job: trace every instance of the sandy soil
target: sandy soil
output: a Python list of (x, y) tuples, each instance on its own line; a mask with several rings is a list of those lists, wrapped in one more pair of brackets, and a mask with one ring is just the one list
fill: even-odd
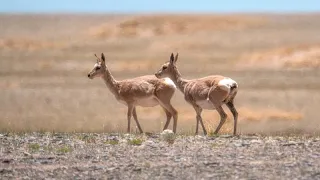
[(178, 136), (173, 143), (169, 143), (164, 139), (160, 139), (158, 134), (149, 135), (87, 134), (32, 133), (19, 135), (5, 134), (0, 134), (0, 173), (1, 179), (94, 179), (213, 179), (320, 179), (320, 138), (309, 136), (272, 136), (268, 137), (256, 135), (235, 137), (225, 135), (217, 137), (191, 136)]

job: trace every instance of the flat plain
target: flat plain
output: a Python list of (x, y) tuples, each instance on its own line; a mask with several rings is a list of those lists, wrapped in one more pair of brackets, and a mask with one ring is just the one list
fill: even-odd
[[(315, 145), (309, 144), (302, 147), (311, 147), (310, 153), (301, 149), (308, 157), (305, 162), (320, 155), (311, 151), (319, 151), (318, 140), (320, 125), (317, 111), (320, 106), (320, 38), (319, 33), (320, 27), (319, 14), (212, 14), (190, 15), (185, 14), (175, 15), (80, 15), (60, 14), (14, 15), (4, 14), (0, 15), (0, 114), (1, 150), (0, 157), (3, 162), (13, 162), (14, 170), (21, 165), (19, 159), (5, 160), (12, 155), (24, 157), (23, 152), (38, 154), (42, 151), (29, 152), (31, 140), (23, 140), (25, 136), (32, 139), (32, 132), (51, 133), (67, 132), (71, 137), (77, 133), (99, 133), (99, 138), (107, 138), (112, 133), (124, 133), (126, 129), (126, 107), (118, 102), (106, 87), (101, 79), (90, 80), (86, 77), (96, 61), (94, 54), (104, 53), (107, 59), (106, 63), (115, 78), (119, 80), (147, 74), (154, 74), (169, 57), (171, 53), (179, 52), (178, 68), (185, 78), (196, 78), (214, 74), (218, 74), (230, 77), (238, 82), (239, 90), (235, 103), (239, 113), (239, 135), (256, 137), (265, 144), (264, 138), (285, 138), (296, 137), (297, 145), (287, 147), (300, 148), (300, 141), (305, 141), (303, 137), (308, 136)], [(179, 112), (178, 131), (179, 136), (193, 136), (195, 129), (195, 113), (192, 107), (185, 102), (181, 93), (177, 90), (171, 102)], [(165, 114), (160, 107), (146, 108), (137, 108), (139, 121), (144, 131), (159, 135), (165, 122)], [(209, 131), (213, 131), (219, 122), (219, 117), (217, 111), (203, 111), (203, 118)], [(229, 116), (219, 135), (231, 134), (233, 125), (231, 113), (224, 107)], [(12, 177), (21, 177), (22, 173), (13, 174), (4, 163), (0, 167), (0, 174), (11, 173)], [(255, 163), (261, 163), (272, 172), (273, 164), (263, 160)], [(63, 158), (72, 158), (78, 150), (62, 154)], [(43, 149), (42, 136), (34, 135), (39, 141), (39, 150)], [(102, 150), (111, 147), (117, 149), (120, 145), (108, 146), (97, 144)], [(158, 151), (155, 162), (165, 155), (165, 151)], [(17, 139), (21, 139), (22, 143), (7, 151)], [(311, 166), (319, 168), (319, 161), (310, 161)], [(221, 178), (237, 178), (237, 175), (225, 176), (221, 173)], [(306, 171), (299, 171), (302, 179), (310, 179), (302, 173)], [(193, 145), (189, 143), (190, 148), (189, 153), (195, 153)], [(299, 153), (291, 157), (299, 162)], [(238, 176), (243, 178), (252, 177), (245, 173)], [(202, 164), (207, 157), (194, 161)], [(286, 147), (278, 151), (283, 153), (290, 149)], [(246, 141), (240, 137), (231, 141)], [(305, 165), (296, 164), (298, 168), (304, 169)], [(136, 177), (151, 177), (154, 175), (150, 174)], [(274, 148), (283, 147), (274, 142)], [(201, 141), (202, 145), (209, 146), (206, 141)], [(254, 178), (263, 177), (259, 172)], [(133, 124), (132, 132), (138, 131)], [(180, 141), (176, 146), (188, 142)], [(44, 155), (49, 155), (51, 151), (45, 151)], [(228, 138), (223, 146), (228, 146)], [(179, 178), (176, 173), (171, 178)], [(315, 168), (312, 173), (319, 173)], [(218, 166), (223, 164), (219, 159)], [(85, 145), (84, 149), (92, 148)], [(36, 172), (31, 167), (30, 172)], [(250, 147), (244, 144), (243, 148)], [(162, 176), (170, 179), (171, 176)], [(177, 157), (173, 154), (167, 156)], [(255, 152), (260, 152), (258, 147)]]

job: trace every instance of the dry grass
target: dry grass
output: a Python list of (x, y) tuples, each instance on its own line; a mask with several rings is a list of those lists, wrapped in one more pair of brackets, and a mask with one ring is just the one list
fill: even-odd
[[(319, 82), (319, 70), (311, 68), (300, 71), (290, 71), (291, 68), (311, 66), (318, 67), (317, 62), (320, 40), (319, 32), (320, 26), (319, 15), (292, 16), (278, 15), (239, 15), (166, 15), (120, 16), (115, 17), (92, 15), (83, 16), (61, 15), (34, 16), (19, 15), (15, 16), (1, 16), (0, 42), (0, 131), (46, 131), (89, 132), (126, 132), (126, 107), (116, 101), (104, 84), (101, 79), (89, 80), (86, 75), (95, 63), (94, 53), (104, 52), (107, 56), (107, 63), (115, 78), (119, 80), (142, 75), (155, 73), (168, 58), (171, 52), (179, 52), (179, 68), (183, 76), (188, 79), (201, 77), (212, 74), (220, 74), (228, 76), (236, 80), (240, 88), (235, 102), (239, 112), (239, 133), (276, 132), (299, 128), (303, 132), (320, 131), (317, 110), (320, 105)], [(177, 90), (171, 102), (179, 112), (178, 133), (194, 132), (196, 122), (194, 109), (185, 102), (182, 94)], [(161, 132), (166, 119), (165, 114), (160, 107), (140, 108), (136, 109), (143, 130), (147, 132)], [(209, 130), (215, 129), (219, 122), (219, 117), (217, 111), (203, 111), (203, 117)], [(233, 128), (232, 114), (225, 108), (229, 118), (220, 132), (229, 134)], [(241, 68), (232, 66), (243, 53), (249, 58), (241, 60), (250, 66)], [(312, 22), (312, 26), (306, 26), (304, 22)], [(132, 131), (137, 131), (132, 120)], [(257, 70), (259, 66), (271, 68)], [(249, 63), (251, 57), (257, 61)], [(275, 58), (273, 62), (266, 57)], [(306, 47), (300, 44), (311, 44)]]
[[(238, 110), (239, 115), (238, 120), (239, 125), (246, 124), (246, 125), (254, 123), (258, 124), (261, 123), (266, 124), (276, 122), (287, 122), (291, 123), (296, 121), (300, 121), (304, 119), (304, 116), (302, 112), (292, 111), (288, 111), (280, 109), (265, 108), (239, 107)], [(219, 114), (215, 111), (204, 111), (202, 115), (203, 120), (206, 128), (209, 132), (213, 132), (218, 125), (220, 120)], [(195, 113), (193, 109), (186, 108), (182, 109), (180, 107), (179, 112), (180, 123), (184, 124), (188, 124), (187, 123), (195, 125), (196, 121), (195, 120)], [(226, 114), (227, 112), (228, 117), (224, 125), (222, 126), (221, 131), (222, 134), (229, 134), (233, 132), (233, 117), (231, 113), (226, 106), (224, 107)], [(201, 129), (201, 125), (199, 128)]]
[(241, 107), (243, 108), (239, 108), (239, 112), (240, 116), (239, 117), (239, 121), (255, 121), (253, 122), (262, 121), (294, 121), (301, 120), (304, 118), (302, 113), (301, 112), (291, 111), (287, 111), (279, 109), (266, 108), (260, 109), (255, 108)]
[(190, 34), (208, 31), (234, 30), (257, 26), (264, 24), (266, 20), (261, 18), (244, 16), (233, 16), (205, 15), (153, 15), (149, 16), (138, 16), (116, 22), (101, 25), (93, 28), (89, 30), (89, 34), (95, 37), (100, 38), (123, 37), (127, 38), (134, 37), (140, 37), (161, 36), (165, 35), (186, 34)]
[(24, 50), (31, 51), (45, 49), (50, 49), (54, 48), (54, 49), (58, 48), (62, 48), (64, 47), (64, 43), (60, 42), (44, 41), (34, 40), (29, 38), (23, 37), (21, 38), (12, 38), (0, 39), (0, 48), (6, 50)]
[(280, 68), (320, 68), (320, 45), (297, 45), (299, 46), (285, 47), (277, 48), (261, 52), (256, 52), (244, 55), (241, 62), (238, 64), (242, 65), (245, 64), (245, 66), (260, 67), (275, 69)]

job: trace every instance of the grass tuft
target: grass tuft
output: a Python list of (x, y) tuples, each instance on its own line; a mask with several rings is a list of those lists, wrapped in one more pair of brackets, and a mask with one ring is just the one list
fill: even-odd
[(119, 141), (117, 140), (108, 140), (104, 142), (106, 144), (115, 145), (119, 144)]
[(83, 134), (79, 135), (78, 137), (80, 140), (85, 142), (86, 143), (96, 143), (96, 139), (93, 135), (89, 134), (87, 134), (81, 135)]
[(72, 147), (68, 146), (64, 145), (66, 146), (63, 146), (59, 148), (55, 151), (57, 151), (57, 153), (61, 154), (65, 154), (73, 151)]
[(36, 143), (31, 143), (33, 144), (29, 144), (28, 147), (29, 151), (34, 152), (38, 152), (40, 149), (40, 145)]
[(139, 138), (132, 138), (134, 139), (129, 139), (128, 142), (129, 145), (140, 146), (143, 142), (143, 140)]

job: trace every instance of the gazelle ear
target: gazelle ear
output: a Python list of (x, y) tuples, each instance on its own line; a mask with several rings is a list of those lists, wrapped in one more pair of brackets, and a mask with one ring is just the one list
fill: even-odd
[(178, 52), (175, 57), (174, 62), (176, 63), (178, 59), (178, 54), (179, 56)]
[(105, 61), (105, 57), (103, 53), (101, 53), (101, 59), (104, 63)]
[(175, 59), (174, 61), (174, 57), (173, 52), (170, 57), (170, 62), (171, 64), (174, 63)]
[(97, 63), (99, 63), (100, 59), (99, 58), (96, 54), (94, 54), (97, 59)]

